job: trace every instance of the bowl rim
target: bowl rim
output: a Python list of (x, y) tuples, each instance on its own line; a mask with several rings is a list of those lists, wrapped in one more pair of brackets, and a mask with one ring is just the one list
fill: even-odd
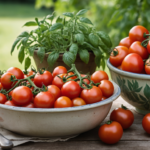
[(96, 103), (83, 105), (81, 106), (75, 107), (59, 108), (45, 108), (47, 109), (43, 108), (26, 108), (22, 107), (10, 106), (2, 104), (0, 104), (0, 108), (16, 111), (27, 112), (38, 112), (42, 113), (53, 112), (61, 112), (76, 111), (89, 109), (101, 106), (112, 102), (117, 98), (118, 98), (121, 92), (121, 90), (119, 86), (115, 83), (112, 80), (111, 82), (113, 83), (114, 87), (114, 92), (112, 96), (102, 101)]
[(107, 64), (108, 68), (113, 71), (123, 76), (132, 77), (132, 78), (145, 79), (150, 79), (150, 75), (146, 74), (142, 74), (129, 72), (121, 70), (116, 67), (113, 66), (110, 62), (109, 58), (108, 57)]

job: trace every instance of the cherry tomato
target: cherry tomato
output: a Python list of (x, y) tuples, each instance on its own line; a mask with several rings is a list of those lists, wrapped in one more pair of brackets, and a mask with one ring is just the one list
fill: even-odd
[(55, 99), (54, 96), (47, 91), (48, 92), (41, 92), (36, 95), (34, 99), (34, 106), (37, 108), (53, 108), (54, 106)]
[(13, 90), (12, 95), (12, 99), (13, 103), (17, 105), (17, 106), (21, 106), (29, 104), (31, 102), (33, 95), (30, 89), (31, 88), (29, 88), (25, 86), (21, 86), (17, 87)]
[(103, 79), (108, 80), (109, 79), (107, 73), (104, 71), (100, 70), (95, 72), (91, 75), (91, 80), (95, 83), (100, 83), (100, 81), (105, 80)]
[(7, 98), (4, 94), (0, 93), (0, 104), (4, 104), (7, 100)]
[(129, 53), (135, 53), (139, 54), (142, 58), (143, 59), (147, 59), (149, 54), (146, 48), (144, 48), (141, 44), (141, 42), (137, 41), (135, 42), (131, 45), (129, 49)]
[(149, 31), (144, 27), (140, 25), (136, 25), (138, 26), (134, 26), (134, 27), (130, 29), (129, 34), (129, 38), (134, 41), (139, 41), (141, 42), (146, 39), (144, 37), (145, 32), (147, 34), (149, 34)]
[(12, 67), (8, 69), (7, 72), (9, 72), (13, 74), (13, 76), (14, 74), (16, 78), (19, 79), (24, 79), (24, 75), (22, 71), (23, 70), (18, 69), (20, 68), (14, 67)]
[(3, 87), (2, 85), (0, 81), (0, 91)]
[(121, 138), (123, 134), (123, 129), (121, 125), (117, 122), (113, 121), (112, 123), (112, 121), (108, 121), (107, 124), (102, 125), (99, 129), (98, 133), (99, 137), (101, 140), (102, 141), (105, 143), (110, 144), (114, 144), (118, 142)]
[(37, 86), (41, 88), (43, 85), (44, 84), (46, 86), (50, 85), (52, 82), (53, 78), (51, 72), (47, 71), (44, 71), (43, 74), (37, 73), (34, 78), (34, 84)]
[(118, 69), (122, 70), (121, 65), (117, 67)]
[[(30, 71), (29, 70), (27, 74), (24, 74), (24, 78), (26, 78), (33, 75), (34, 73), (35, 75), (35, 72), (31, 70)], [(31, 80), (33, 81), (35, 79), (32, 78)]]
[(147, 46), (147, 50), (150, 55), (150, 41), (149, 39)]
[[(60, 74), (60, 75), (56, 76), (53, 78), (52, 85), (56, 85), (57, 87), (61, 89), (64, 83), (63, 81), (63, 79), (60, 79), (64, 77), (66, 74)], [(58, 76), (60, 76), (58, 77)], [(59, 78), (60, 77), (60, 78)]]
[(146, 60), (145, 65), (145, 70), (146, 74), (150, 74), (150, 58)]
[(107, 97), (107, 98), (111, 96), (112, 95), (114, 91), (114, 87), (112, 83), (110, 82), (112, 81), (106, 80), (102, 80), (99, 85), (98, 87), (101, 89), (103, 96)]
[(73, 106), (77, 106), (86, 105), (86, 103), (82, 98), (78, 97), (77, 97), (72, 100), (73, 104)]
[(133, 113), (124, 106), (123, 107), (123, 104), (121, 108), (117, 108), (112, 111), (110, 116), (110, 120), (115, 121), (120, 123), (123, 129), (127, 129), (128, 128), (132, 125), (134, 120), (134, 116)]
[(8, 72), (4, 73), (1, 77), (1, 83), (4, 89), (8, 89), (7, 90), (13, 87), (15, 83), (14, 84), (11, 80), (11, 76), (14, 77), (15, 77), (12, 73)]
[(59, 108), (72, 107), (73, 105), (72, 101), (67, 97), (66, 96), (62, 96), (60, 97), (56, 100), (54, 104), (54, 108)]
[(66, 96), (70, 98), (71, 99), (78, 97), (80, 95), (81, 89), (78, 83), (74, 81), (70, 81), (66, 82), (62, 87), (61, 90), (61, 94), (62, 96)]
[(56, 75), (63, 74), (67, 73), (67, 69), (63, 66), (60, 66), (56, 67), (53, 71), (52, 76), (53, 74), (53, 79)]
[(129, 53), (129, 51), (127, 47), (123, 46), (118, 46), (115, 48), (114, 49), (111, 53), (110, 55), (110, 59), (109, 59), (111, 64), (116, 67), (120, 66), (123, 60)]
[[(68, 72), (70, 73), (67, 73), (65, 77), (67, 77), (75, 74), (72, 72)], [(75, 79), (78, 77), (74, 76), (73, 76), (69, 78), (66, 80)]]
[(132, 54), (127, 55), (124, 59), (121, 66), (122, 70), (135, 73), (141, 73), (143, 71), (144, 67), (144, 63), (140, 55), (139, 55), (135, 53), (130, 53)]
[(95, 103), (101, 101), (102, 97), (103, 96), (101, 91), (99, 87), (94, 86), (90, 89), (83, 89), (80, 96), (83, 100), (84, 98), (84, 101), (88, 104)]
[[(91, 82), (87, 79), (83, 79), (84, 82), (88, 84)], [(88, 75), (82, 74), (81, 73), (81, 77), (84, 77)]]
[(12, 106), (16, 106), (18, 105), (14, 104), (14, 102), (9, 100), (4, 103), (6, 105)]
[(126, 37), (124, 38), (120, 41), (119, 46), (124, 46), (128, 48), (129, 50), (129, 48), (134, 41), (131, 41), (133, 40), (128, 37)]
[(28, 104), (21, 107), (34, 108), (35, 108), (33, 103), (30, 103)]
[(53, 85), (49, 85), (48, 88), (48, 92), (52, 94), (54, 96), (55, 100), (59, 97), (61, 96), (61, 92), (59, 88), (57, 86)]
[(104, 99), (108, 99), (104, 96), (103, 95), (101, 101), (106, 100)]
[(145, 115), (142, 121), (142, 125), (144, 130), (149, 134), (150, 134), (150, 113), (149, 113)]

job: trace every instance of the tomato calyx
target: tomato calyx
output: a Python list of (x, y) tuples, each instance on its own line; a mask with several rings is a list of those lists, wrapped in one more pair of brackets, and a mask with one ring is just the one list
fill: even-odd
[(146, 39), (143, 41), (142, 41), (141, 45), (146, 48), (150, 39), (148, 39), (150, 38)]
[(118, 53), (119, 53), (117, 48), (114, 48), (111, 53), (111, 57), (112, 55), (113, 57), (118, 55)]
[(110, 120), (105, 123), (109, 125), (113, 122), (113, 121)]
[(122, 109), (127, 110), (128, 108), (122, 104), (121, 107)]

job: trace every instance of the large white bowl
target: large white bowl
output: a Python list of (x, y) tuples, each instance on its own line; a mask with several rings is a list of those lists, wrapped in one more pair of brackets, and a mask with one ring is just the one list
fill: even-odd
[(113, 83), (115, 88), (114, 93), (111, 97), (103, 101), (92, 104), (77, 107), (59, 108), (44, 109), (38, 108), (26, 108), (9, 106), (0, 104), (0, 126), (11, 131), (21, 134), (29, 136), (48, 137), (59, 137), (75, 135), (89, 130), (95, 127), (103, 121), (103, 120), (107, 115), (111, 107), (112, 103), (120, 94), (120, 89), (118, 85), (114, 83)]

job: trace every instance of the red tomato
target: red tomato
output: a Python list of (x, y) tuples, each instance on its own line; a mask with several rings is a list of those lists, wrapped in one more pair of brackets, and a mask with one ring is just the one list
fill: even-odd
[(146, 60), (145, 65), (145, 70), (146, 74), (150, 74), (150, 58)]
[(25, 86), (21, 86), (17, 87), (13, 90), (12, 95), (12, 100), (14, 103), (15, 104), (18, 106), (21, 106), (29, 104), (31, 102), (33, 95), (30, 89), (31, 88), (29, 88)]
[(63, 74), (67, 73), (67, 69), (63, 66), (60, 66), (56, 67), (53, 71), (52, 76), (53, 74), (53, 79), (56, 75)]
[(7, 72), (9, 72), (13, 74), (13, 76), (14, 74), (16, 78), (19, 79), (24, 79), (24, 75), (22, 71), (23, 70), (18, 69), (20, 68), (14, 67), (12, 67), (8, 69)]
[(0, 91), (3, 87), (2, 85), (0, 81)]
[(13, 101), (8, 100), (9, 101), (7, 101), (3, 104), (7, 105), (12, 106), (18, 106), (16, 105), (15, 105)]
[(141, 44), (141, 42), (137, 41), (135, 42), (131, 45), (129, 49), (129, 53), (135, 53), (139, 54), (142, 58), (143, 59), (147, 59), (149, 55), (149, 54), (146, 48), (144, 48)]
[(0, 104), (4, 104), (7, 100), (7, 98), (4, 94), (0, 93)]
[(78, 97), (80, 95), (81, 89), (78, 83), (74, 81), (70, 81), (66, 82), (62, 87), (61, 90), (61, 94), (62, 96), (66, 96), (70, 98), (71, 99)]
[(145, 115), (142, 121), (142, 125), (144, 130), (149, 134), (150, 134), (150, 113), (149, 113)]
[(102, 97), (103, 96), (101, 91), (99, 87), (94, 86), (90, 89), (83, 89), (80, 96), (83, 100), (84, 98), (84, 101), (88, 104), (95, 103), (101, 101)]
[(50, 85), (52, 82), (53, 78), (51, 72), (47, 71), (44, 71), (43, 74), (37, 73), (34, 78), (34, 84), (37, 86), (41, 88), (43, 85), (44, 84), (46, 86)]
[(105, 80), (103, 79), (108, 80), (109, 78), (106, 72), (104, 71), (99, 70), (99, 71), (94, 72), (91, 76), (91, 80), (95, 83), (100, 83), (100, 81)]
[(21, 107), (34, 108), (35, 108), (33, 103), (30, 103), (28, 104)]
[(127, 129), (128, 128), (132, 125), (134, 120), (134, 116), (132, 112), (125, 107), (123, 105), (122, 108), (117, 108), (112, 111), (110, 116), (110, 120), (115, 121), (120, 123), (123, 128), (123, 129)]
[(37, 94), (34, 99), (34, 106), (37, 108), (53, 108), (54, 106), (55, 99), (53, 95), (48, 92), (41, 92)]
[(73, 105), (72, 101), (67, 97), (66, 96), (62, 96), (60, 97), (56, 100), (54, 104), (54, 108), (59, 108), (72, 107)]
[(129, 48), (134, 41), (131, 41), (133, 40), (128, 37), (126, 37), (124, 38), (120, 41), (119, 46), (124, 46), (128, 48), (129, 50)]
[[(83, 79), (84, 82), (88, 84), (91, 82), (87, 79)], [(81, 77), (84, 77), (88, 75), (82, 74), (81, 73)]]
[[(34, 73), (35, 75), (35, 72), (31, 70), (26, 74), (25, 73), (24, 78), (26, 78), (33, 75)], [(33, 81), (33, 77), (31, 80)]]
[(114, 144), (118, 142), (121, 138), (123, 134), (123, 129), (121, 125), (117, 122), (113, 121), (113, 122), (110, 121), (106, 124), (102, 125), (99, 129), (98, 134), (100, 139), (105, 143), (110, 144)]
[(48, 88), (48, 92), (52, 94), (54, 96), (55, 100), (59, 97), (61, 96), (61, 92), (59, 88), (57, 86), (53, 85), (49, 85)]
[(150, 41), (149, 39), (147, 46), (147, 50), (150, 55)]
[(102, 101), (106, 99), (107, 99), (104, 95), (101, 100)]
[(144, 33), (149, 34), (149, 31), (144, 27), (140, 25), (136, 25), (138, 26), (134, 26), (134, 27), (130, 29), (129, 34), (129, 38), (134, 41), (138, 41), (143, 42), (141, 41), (145, 40), (144, 36), (142, 35), (146, 34)]
[(121, 66), (116, 67), (121, 70), (122, 70)]
[(109, 59), (111, 64), (116, 67), (120, 66), (123, 60), (129, 53), (129, 51), (127, 47), (123, 46), (118, 46), (116, 47), (115, 47), (113, 51), (112, 51), (110, 55), (110, 59)]
[(112, 95), (114, 91), (114, 87), (112, 83), (110, 82), (112, 81), (106, 80), (102, 80), (99, 85), (98, 87), (101, 89), (103, 96), (107, 97), (107, 98), (111, 96)]
[(12, 75), (13, 77), (15, 76), (11, 73), (7, 72), (5, 73), (1, 76), (1, 83), (4, 89), (8, 89), (7, 90), (13, 87), (14, 83), (13, 85), (13, 82), (10, 80)]
[(78, 97), (77, 97), (72, 100), (73, 104), (73, 106), (77, 106), (86, 105), (86, 103), (82, 98)]
[(141, 73), (143, 71), (144, 67), (144, 63), (140, 55), (139, 55), (135, 53), (130, 53), (132, 54), (127, 55), (124, 59), (121, 66), (122, 70), (135, 73)]

